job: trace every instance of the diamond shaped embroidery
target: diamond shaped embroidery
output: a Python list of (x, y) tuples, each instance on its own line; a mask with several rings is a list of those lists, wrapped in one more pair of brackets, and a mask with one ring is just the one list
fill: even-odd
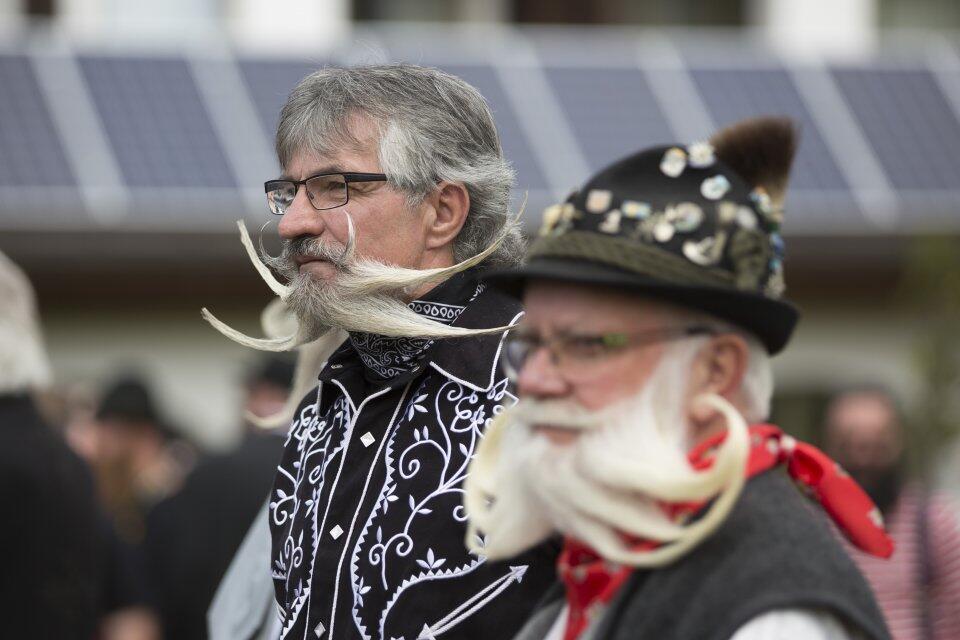
[(337, 524), (333, 529), (331, 529), (329, 533), (331, 537), (335, 540), (339, 538), (343, 534), (343, 529)]
[(322, 637), (326, 630), (325, 627), (322, 622), (315, 627), (314, 632), (317, 638)]
[(368, 432), (361, 436), (360, 440), (365, 447), (368, 447), (375, 442), (375, 437), (369, 432)]

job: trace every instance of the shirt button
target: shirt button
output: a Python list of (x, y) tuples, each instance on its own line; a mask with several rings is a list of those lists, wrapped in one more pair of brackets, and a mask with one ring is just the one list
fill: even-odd
[(361, 436), (360, 440), (365, 447), (368, 447), (375, 442), (375, 437), (369, 432), (368, 432)]
[(317, 638), (322, 637), (326, 630), (325, 627), (322, 622), (315, 627), (314, 632)]
[(339, 538), (343, 534), (343, 529), (338, 525), (330, 530), (329, 535), (335, 540)]

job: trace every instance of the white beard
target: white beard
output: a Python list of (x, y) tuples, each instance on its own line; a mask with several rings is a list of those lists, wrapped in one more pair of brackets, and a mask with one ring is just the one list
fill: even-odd
[[(467, 478), (465, 504), (471, 521), (466, 543), (476, 552), (493, 559), (510, 558), (557, 532), (583, 541), (608, 560), (636, 566), (661, 566), (684, 554), (713, 532), (726, 516), (742, 489), (748, 449), (746, 423), (730, 404), (715, 395), (702, 398), (727, 417), (730, 433), (716, 454), (712, 468), (697, 472), (687, 460), (687, 428), (683, 399), (688, 368), (699, 344), (689, 341), (668, 347), (655, 371), (640, 393), (599, 412), (590, 412), (568, 402), (521, 400), (490, 426)], [(672, 521), (657, 502), (706, 501), (717, 498), (703, 517), (687, 525)], [(580, 431), (575, 443), (564, 445), (555, 444), (531, 428), (538, 423)], [(643, 552), (631, 550), (623, 535), (664, 543), (659, 549)]]

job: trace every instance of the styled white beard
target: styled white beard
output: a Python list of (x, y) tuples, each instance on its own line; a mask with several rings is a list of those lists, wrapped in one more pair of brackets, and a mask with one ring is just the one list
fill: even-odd
[[(579, 539), (610, 561), (640, 567), (662, 566), (682, 556), (711, 534), (725, 519), (743, 487), (749, 445), (746, 422), (728, 402), (718, 396), (703, 396), (696, 401), (707, 403), (727, 417), (729, 433), (708, 470), (696, 471), (687, 460), (687, 431), (682, 395), (686, 387), (686, 374), (694, 352), (688, 344), (679, 343), (668, 348), (648, 383), (638, 395), (596, 413), (566, 402), (522, 400), (491, 423), (470, 470), (465, 487), (465, 504), (470, 520), (466, 542), (473, 552), (495, 559), (510, 558), (557, 532)], [(672, 521), (657, 502), (715, 501), (701, 518), (687, 525)], [(559, 446), (531, 429), (536, 423), (579, 430), (576, 442)], [(632, 550), (624, 535), (663, 543), (653, 551)]]
[[(315, 240), (299, 244), (298, 252), (327, 260), (337, 268), (337, 275), (330, 281), (320, 281), (300, 271), (293, 259), (293, 252), (287, 250), (278, 258), (261, 258), (256, 251), (243, 222), (238, 221), (242, 242), (255, 268), (271, 289), (295, 315), (298, 321), (295, 330), (290, 335), (267, 338), (255, 338), (239, 332), (217, 318), (204, 307), (201, 312), (204, 319), (225, 336), (245, 346), (266, 351), (287, 351), (318, 340), (331, 329), (372, 333), (389, 337), (452, 338), (501, 333), (510, 327), (475, 329), (450, 326), (421, 316), (407, 306), (405, 299), (414, 291), (428, 284), (437, 284), (480, 263), (494, 252), (508, 235), (511, 225), (505, 225), (504, 230), (490, 246), (476, 256), (445, 268), (418, 270), (393, 266), (355, 257), (356, 235), (350, 214), (344, 211), (348, 224), (348, 240), (346, 245)], [(267, 264), (274, 266), (289, 280), (288, 284), (281, 283), (274, 277)]]

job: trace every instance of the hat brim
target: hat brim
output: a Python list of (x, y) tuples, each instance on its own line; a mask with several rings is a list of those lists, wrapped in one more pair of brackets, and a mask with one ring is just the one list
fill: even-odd
[(596, 262), (545, 257), (532, 259), (530, 263), (516, 268), (492, 270), (483, 275), (483, 280), (517, 298), (522, 298), (525, 285), (531, 280), (543, 280), (602, 286), (642, 294), (682, 306), (700, 310), (748, 330), (759, 338), (770, 354), (776, 354), (786, 346), (799, 318), (799, 310), (789, 302), (771, 299), (755, 293), (705, 286), (690, 286), (670, 283)]

